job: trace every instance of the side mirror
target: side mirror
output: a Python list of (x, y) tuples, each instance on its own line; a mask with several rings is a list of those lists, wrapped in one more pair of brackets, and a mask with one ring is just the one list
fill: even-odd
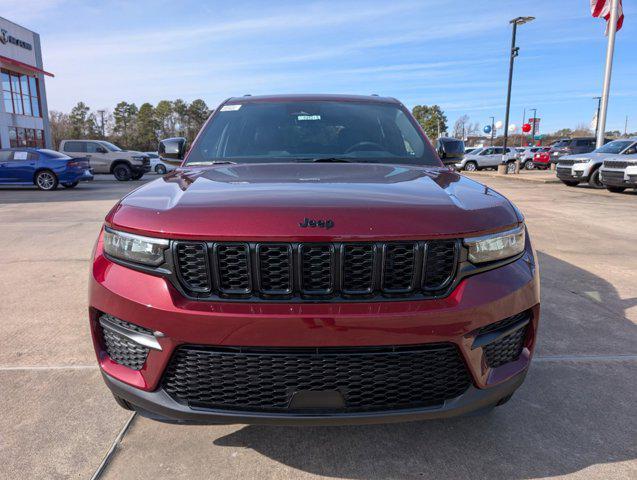
[(99, 153), (103, 154), (107, 153), (107, 150), (105, 148), (100, 146), (101, 147), (97, 147), (96, 151)]
[(172, 165), (180, 165), (186, 153), (186, 138), (180, 137), (175, 137), (162, 140), (159, 143), (158, 152), (161, 159)]

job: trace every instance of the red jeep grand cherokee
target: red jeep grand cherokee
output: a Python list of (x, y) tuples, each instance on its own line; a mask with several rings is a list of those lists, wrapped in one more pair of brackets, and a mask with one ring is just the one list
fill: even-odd
[(444, 168), (421, 128), (403, 105), (390, 97), (296, 96), (231, 98), (217, 108), (185, 156), (183, 139), (166, 139), (159, 145), (164, 157), (182, 160), (181, 168), (130, 193), (109, 212), (96, 244), (90, 278), (90, 321), (96, 354), (105, 380), (120, 405), (157, 420), (191, 423), (341, 424), (404, 421), (459, 415), (505, 403), (524, 380), (535, 344), (540, 310), (537, 262), (521, 214), (512, 203), (492, 189)]

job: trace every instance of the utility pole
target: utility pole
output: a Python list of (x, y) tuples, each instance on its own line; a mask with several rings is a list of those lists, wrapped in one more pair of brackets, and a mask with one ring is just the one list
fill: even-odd
[[(521, 124), (520, 125), (521, 130), (523, 126), (526, 122), (526, 106), (523, 111), (523, 116)], [(521, 147), (523, 146), (522, 144), (524, 135), (523, 131), (520, 138), (520, 145)]]
[(495, 145), (494, 144), (494, 133), (495, 125), (494, 118), (495, 117), (491, 116), (491, 146)]
[(592, 98), (598, 101), (596, 117), (595, 130), (595, 136), (597, 140), (600, 122), (601, 99), (603, 97), (597, 96)]
[(97, 112), (100, 116), (101, 121), (100, 126), (101, 134), (102, 138), (105, 138), (105, 123), (104, 118), (106, 111), (102, 109), (103, 110), (98, 110)]
[(537, 109), (535, 108), (529, 110), (531, 110), (534, 112), (533, 115), (533, 121), (531, 139), (531, 143), (533, 146), (535, 141), (536, 123)]
[(627, 129), (628, 119), (628, 115), (626, 115), (625, 120), (624, 136), (627, 136)]
[(528, 16), (526, 17), (517, 17), (511, 20), (512, 28), (512, 33), (509, 68), (506, 106), (504, 130), (503, 148), (502, 163), (506, 163), (507, 158), (507, 149), (508, 133), (510, 109), (511, 92), (512, 84), (514, 60), (518, 55), (519, 51), (519, 47), (516, 47), (516, 40), (517, 26), (522, 25), (531, 21), (536, 17)]
[(619, 0), (610, 0), (610, 17), (608, 21), (608, 38), (603, 88), (601, 99), (600, 112), (597, 123), (596, 143), (596, 147), (600, 148), (604, 143), (605, 130), (611, 78), (614, 49), (618, 15), (618, 8)]

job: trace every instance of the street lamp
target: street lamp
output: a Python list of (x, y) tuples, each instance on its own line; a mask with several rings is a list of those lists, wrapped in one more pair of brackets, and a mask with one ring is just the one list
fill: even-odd
[(508, 132), (510, 108), (511, 89), (513, 72), (514, 60), (519, 52), (519, 47), (515, 46), (516, 38), (517, 26), (527, 23), (535, 19), (535, 17), (529, 16), (517, 17), (511, 20), (512, 28), (512, 35), (509, 70), (507, 96), (504, 131), (503, 152), (502, 162), (505, 163), (507, 158), (507, 150)]

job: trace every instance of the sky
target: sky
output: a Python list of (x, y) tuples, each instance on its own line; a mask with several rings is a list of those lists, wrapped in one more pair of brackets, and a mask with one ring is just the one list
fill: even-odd
[[(68, 111), (80, 100), (94, 109), (110, 109), (121, 100), (139, 104), (181, 98), (190, 101), (202, 97), (212, 108), (230, 96), (282, 93), (329, 93), (376, 94), (399, 98), (409, 109), (417, 104), (439, 104), (447, 115), (449, 128), (460, 115), (467, 115), (482, 126), (490, 123), (490, 116), (504, 120), (511, 28), (509, 20), (518, 16), (535, 16), (536, 20), (518, 28), (519, 55), (516, 60), (511, 105), (511, 122), (520, 127), (524, 109), (536, 108), (543, 133), (590, 123), (597, 105), (593, 97), (601, 94), (606, 47), (605, 22), (590, 16), (590, 0), (491, 0), (293, 1), (136, 1), (20, 0), (3, 3), (0, 15), (41, 34), (44, 68), (56, 76), (47, 80), (49, 110)], [(625, 23), (617, 35), (607, 130), (623, 130), (627, 114), (629, 132), (637, 131), (637, 4), (624, 0)]]

